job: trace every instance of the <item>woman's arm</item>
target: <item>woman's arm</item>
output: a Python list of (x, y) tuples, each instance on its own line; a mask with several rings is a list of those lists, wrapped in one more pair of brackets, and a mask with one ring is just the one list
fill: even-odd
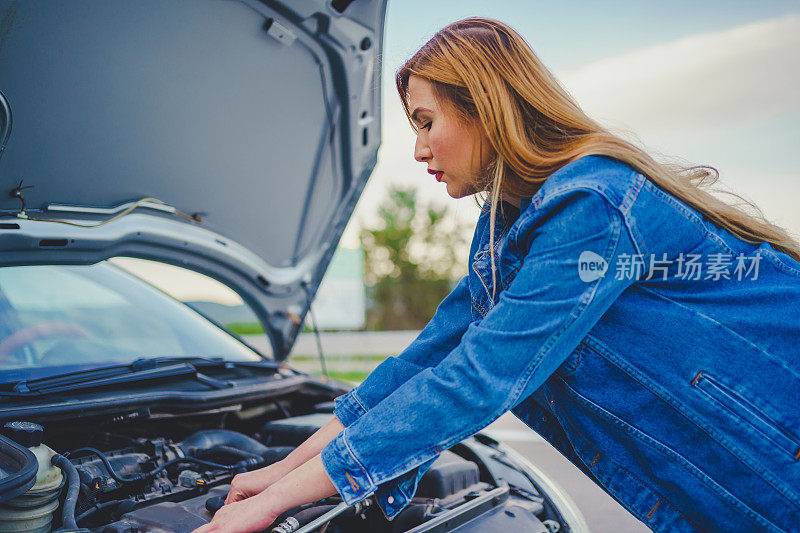
[[(616, 279), (613, 266), (621, 254), (633, 254), (638, 252), (620, 209), (594, 190), (559, 190), (557, 195), (543, 199), (530, 219), (522, 222), (517, 243), (521, 267), (511, 285), (500, 294), (499, 301), (481, 321), (470, 325), (458, 346), (433, 368), (427, 368), (408, 380), (343, 431), (321, 453), (322, 463), (338, 491), (348, 503), (361, 499), (381, 484), (406, 472), (433, 458), (436, 454), (480, 430), (536, 390), (566, 358), (622, 292), (633, 283), (634, 279)], [(579, 257), (586, 251), (596, 253), (608, 266), (605, 276), (582, 282), (578, 269)], [(390, 517), (401, 509), (401, 505), (385, 510)]]

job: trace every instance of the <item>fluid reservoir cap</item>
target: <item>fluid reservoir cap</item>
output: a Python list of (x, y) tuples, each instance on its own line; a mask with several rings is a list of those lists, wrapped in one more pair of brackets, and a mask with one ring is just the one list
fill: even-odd
[(3, 436), (4, 435), (20, 445), (29, 448), (38, 446), (42, 443), (43, 429), (41, 425), (35, 423), (23, 421), (13, 421), (5, 424), (2, 429)]

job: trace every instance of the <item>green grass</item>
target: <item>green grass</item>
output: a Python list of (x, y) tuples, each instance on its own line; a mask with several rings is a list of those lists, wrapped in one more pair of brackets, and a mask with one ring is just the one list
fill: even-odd
[[(250, 335), (263, 334), (265, 333), (262, 325), (258, 322), (235, 322), (222, 325), (224, 328), (233, 333), (239, 335)], [(311, 333), (314, 331), (304, 324), (301, 333)], [(337, 332), (342, 330), (327, 330), (324, 332)]]
[[(390, 356), (384, 354), (377, 354), (373, 355), (353, 355), (349, 356), (325, 355), (325, 360), (345, 360), (355, 362), (380, 362)], [(291, 361), (301, 362), (318, 361), (320, 356), (316, 355), (290, 355)]]
[[(328, 375), (330, 378), (349, 382), (356, 383), (363, 381), (369, 373), (367, 372), (355, 370), (349, 371), (329, 371)], [(310, 372), (316, 375), (322, 375), (321, 371)]]
[(260, 323), (255, 322), (251, 323), (233, 323), (225, 324), (224, 327), (229, 331), (235, 334), (240, 335), (250, 335), (263, 334), (265, 333), (263, 327)]

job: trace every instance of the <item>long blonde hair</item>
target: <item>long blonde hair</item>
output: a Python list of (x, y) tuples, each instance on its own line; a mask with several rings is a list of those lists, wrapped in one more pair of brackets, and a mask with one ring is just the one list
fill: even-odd
[(408, 83), (411, 75), (417, 75), (431, 82), (438, 100), (452, 108), (466, 122), (477, 122), (483, 127), (495, 154), (488, 169), (489, 177), (477, 185), (488, 193), (490, 199), (490, 252), (492, 256), (493, 288), (495, 284), (494, 232), (496, 211), (500, 199), (507, 196), (519, 198), (532, 197), (551, 173), (586, 154), (608, 156), (631, 166), (659, 187), (691, 206), (716, 225), (751, 243), (769, 242), (776, 249), (800, 261), (800, 245), (784, 230), (767, 221), (754, 205), (738, 198), (756, 213), (751, 214), (712, 195), (705, 189), (718, 178), (717, 170), (707, 166), (688, 167), (659, 163), (641, 149), (609, 132), (587, 116), (542, 63), (525, 40), (509, 26), (494, 20), (482, 18), (468, 18), (451, 24), (440, 30), (397, 71), (396, 83), (407, 117), (411, 121), (408, 98)]

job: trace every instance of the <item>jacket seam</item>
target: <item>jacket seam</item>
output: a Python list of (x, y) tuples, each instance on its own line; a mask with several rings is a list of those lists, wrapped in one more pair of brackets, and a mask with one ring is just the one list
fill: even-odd
[[(554, 373), (562, 377), (566, 377), (571, 375), (580, 367), (583, 360), (583, 355), (586, 345), (583, 339), (574, 350), (573, 350), (564, 362), (558, 367)], [(574, 362), (567, 365), (574, 353), (575, 355)], [(568, 368), (562, 369), (566, 364)]]
[(489, 290), (488, 285), (486, 281), (481, 273), (478, 269), (476, 265), (477, 265), (477, 261), (475, 261), (472, 266), (474, 271), (481, 281), (481, 283), (485, 290), (487, 296), (491, 301), (491, 294)]
[(487, 315), (486, 314), (486, 310), (485, 309), (474, 297), (470, 296), (470, 300), (471, 299), (473, 304), (482, 315), (483, 316)]
[(520, 269), (522, 265), (521, 261), (520, 264), (515, 267), (512, 271), (507, 274), (506, 281), (503, 283), (501, 291), (507, 289), (510, 284), (513, 280), (515, 275)]
[[(477, 267), (477, 263), (489, 254), (490, 254), (490, 247), (487, 240), (486, 247), (479, 250), (474, 254), (473, 258), (472, 267), (474, 271), (479, 277), (489, 299), (490, 303), (489, 308), (493, 307), (494, 303), (487, 281), (484, 278)], [(502, 241), (510, 232), (510, 227), (506, 226), (501, 231), (494, 244), (494, 254), (497, 259), (498, 256), (498, 249)]]
[[(367, 480), (372, 488), (378, 485), (371, 479), (369, 473), (365, 469), (360, 461), (354, 452), (345, 436), (343, 434), (342, 440), (347, 451), (353, 460), (356, 464), (361, 470), (364, 476)], [(343, 432), (347, 430), (347, 427)]]
[(628, 214), (622, 213), (624, 224), (630, 238), (637, 253), (644, 257), (647, 255), (646, 251), (647, 249), (635, 223), (629, 216)]
[[(671, 510), (677, 514), (692, 527), (699, 531), (702, 529), (699, 527), (678, 509), (671, 504), (667, 498), (663, 497), (660, 493), (631, 472), (606, 456), (605, 460), (614, 464), (618, 468), (649, 490), (663, 502)], [(641, 519), (638, 512), (634, 514), (642, 521), (651, 521), (645, 516), (645, 520)]]
[[(549, 202), (559, 199), (564, 192), (576, 192), (580, 191), (593, 193), (601, 197), (605, 203), (610, 204), (615, 210), (620, 211), (620, 206), (603, 191), (585, 184), (567, 184), (548, 191), (544, 198)], [(532, 210), (527, 210), (519, 216), (513, 225), (513, 231), (509, 231), (509, 236), (512, 233), (518, 234), (521, 226), (526, 225), (531, 219), (537, 215), (536, 211), (541, 208), (542, 202), (541, 190), (537, 192), (532, 199), (532, 203), (535, 205), (536, 209)]]
[[(367, 412), (368, 410), (364, 405), (358, 396), (357, 392), (357, 388), (353, 388), (355, 389), (352, 389), (352, 397), (353, 399), (364, 412)], [(359, 414), (359, 416), (364, 414), (362, 413), (357, 413)]]
[(669, 205), (698, 227), (705, 236), (710, 239), (733, 255), (736, 255), (734, 250), (718, 235), (703, 225), (701, 220), (697, 213), (677, 202), (664, 191), (652, 183), (645, 185), (649, 191), (660, 199), (664, 203)]
[(790, 266), (785, 264), (773, 251), (769, 250), (763, 250), (757, 253), (767, 258), (773, 266), (788, 273), (796, 276), (800, 276), (800, 269), (796, 269)]
[[(620, 211), (620, 206), (616, 200), (609, 194), (607, 190), (599, 187), (592, 186), (591, 184), (583, 183), (574, 184), (571, 182), (549, 190), (543, 195), (548, 201), (557, 198), (563, 191), (582, 191), (593, 192), (601, 196), (616, 209)], [(627, 189), (625, 197), (631, 192)], [(631, 189), (632, 187), (627, 188)]]
[(630, 188), (619, 207), (620, 212), (627, 217), (628, 214), (633, 203), (636, 199), (643, 186), (646, 179), (644, 175), (640, 173), (637, 173), (634, 178), (634, 185)]

